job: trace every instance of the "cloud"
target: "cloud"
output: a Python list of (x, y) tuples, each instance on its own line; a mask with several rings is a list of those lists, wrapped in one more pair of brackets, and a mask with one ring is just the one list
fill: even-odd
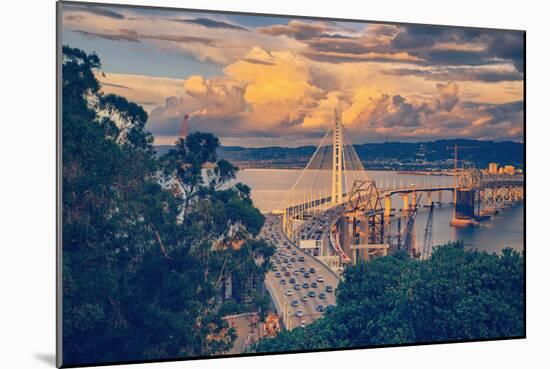
[(519, 81), (523, 81), (523, 75), (515, 70), (502, 70), (475, 68), (458, 67), (452, 68), (429, 68), (424, 69), (410, 68), (398, 68), (386, 70), (382, 72), (387, 75), (404, 76), (416, 76), (424, 78), (427, 80), (442, 81), (477, 81), (486, 82)]
[(349, 128), (361, 130), (378, 127), (415, 127), (420, 126), (421, 116), (426, 110), (427, 106), (423, 104), (416, 106), (400, 95), (395, 95), (391, 96), (383, 93), (378, 88), (366, 87), (362, 87), (357, 89), (354, 93), (349, 107), (343, 110), (343, 120), (348, 123)]
[(124, 96), (130, 100), (142, 105), (148, 111), (155, 107), (164, 103), (166, 96), (171, 96), (182, 95), (184, 92), (182, 79), (165, 78), (125, 74), (110, 73), (97, 73), (96, 77), (101, 84), (103, 92), (108, 93), (112, 93)]
[(436, 87), (439, 93), (439, 97), (437, 100), (437, 108), (442, 109), (449, 112), (454, 108), (459, 101), (458, 93), (459, 89), (458, 84), (451, 82), (445, 84), (441, 83), (437, 83)]
[(503, 123), (516, 122), (522, 121), (523, 117), (524, 103), (523, 101), (516, 101), (502, 104), (488, 104), (468, 102), (464, 104), (464, 108), (475, 112), (484, 117), (482, 120), (482, 124), (491, 126), (498, 125)]
[(221, 116), (232, 116), (237, 115), (245, 110), (244, 89), (236, 81), (222, 77), (207, 79), (198, 75), (194, 75), (185, 80), (184, 87), (186, 93), (191, 97), (197, 100), (203, 108), (192, 113), (196, 115), (205, 115), (210, 116), (214, 115)]
[(229, 29), (236, 30), (249, 31), (248, 29), (240, 26), (220, 21), (213, 20), (208, 18), (196, 18), (194, 19), (170, 19), (173, 21), (192, 24), (199, 25), (208, 28), (214, 28)]
[(317, 22), (307, 22), (294, 20), (285, 25), (276, 25), (256, 28), (259, 32), (276, 36), (285, 36), (293, 38), (306, 44), (307, 48), (300, 51), (301, 55), (315, 61), (333, 63), (342, 63), (372, 61), (384, 62), (388, 61), (408, 63), (412, 62), (417, 63), (424, 62), (421, 58), (399, 50), (391, 50), (388, 45), (398, 29), (394, 26), (382, 25), (369, 25), (366, 34), (348, 33), (346, 29), (339, 27), (337, 23)]
[(190, 125), (192, 130), (204, 130), (231, 137), (242, 136), (274, 137), (293, 130), (307, 134), (302, 127), (303, 117), (307, 114), (301, 109), (314, 106), (326, 94), (323, 90), (310, 83), (311, 74), (308, 64), (301, 58), (289, 52), (268, 52), (258, 47), (254, 47), (245, 56), (224, 68), (225, 75), (207, 79), (198, 75), (187, 78), (183, 83), (184, 95), (167, 98), (163, 105), (152, 110), (147, 127), (155, 134), (174, 134), (184, 114), (191, 114)]
[(140, 34), (134, 30), (122, 28), (111, 33), (94, 32), (90, 32), (82, 30), (74, 30), (74, 32), (81, 34), (90, 39), (97, 38), (101, 38), (114, 41), (139, 42), (146, 39), (150, 40), (165, 41), (179, 43), (195, 43), (212, 46), (214, 45), (214, 40), (207, 38), (194, 36), (163, 34)]
[(414, 49), (430, 47), (432, 46), (447, 33), (445, 29), (441, 27), (434, 26), (414, 25), (404, 26), (391, 41), (391, 46), (397, 49)]
[(497, 64), (504, 62), (509, 62), (513, 64), (518, 72), (523, 72), (524, 48), (523, 32), (515, 31), (486, 30), (436, 26), (409, 25), (403, 26), (391, 42), (391, 46), (396, 49), (402, 50), (426, 60), (428, 65), (454, 65), (471, 66)]
[(84, 12), (91, 14), (120, 20), (126, 18), (122, 14), (111, 10), (104, 6), (94, 5), (82, 5), (84, 4), (76, 5), (67, 5), (63, 4), (64, 10)]
[(268, 126), (283, 121), (292, 126), (301, 116), (296, 109), (311, 107), (320, 98), (324, 95), (324, 91), (310, 83), (310, 66), (301, 58), (290, 52), (283, 51), (273, 52), (268, 52), (256, 46), (245, 56), (245, 60), (252, 59), (262, 62), (252, 64), (246, 61), (239, 60), (231, 64), (224, 69), (225, 74), (239, 82), (245, 84), (244, 98), (251, 108), (247, 118), (251, 124), (260, 122)]
[(374, 84), (366, 82), (353, 87), (342, 88), (339, 84), (323, 84), (323, 73), (314, 73), (308, 59), (287, 51), (271, 52), (255, 46), (248, 53), (225, 68), (223, 76), (208, 78), (197, 75), (188, 78), (182, 82), (183, 94), (169, 98), (151, 112), (148, 128), (156, 135), (176, 135), (183, 116), (189, 113), (191, 129), (212, 132), (228, 142), (239, 142), (246, 146), (269, 142), (285, 145), (278, 137), (292, 137), (292, 143), (317, 143), (320, 134), (332, 124), (333, 108), (340, 107), (348, 135), (356, 143), (380, 140), (414, 140), (446, 137), (495, 138), (517, 137), (521, 126), (522, 108), (516, 104), (485, 104), (478, 102), (460, 101), (461, 88), (457, 82), (433, 83), (430, 94), (421, 95), (384, 92)]
[(201, 76), (195, 75), (188, 78), (182, 82), (183, 92), (179, 96), (171, 96), (165, 99), (164, 103), (152, 110), (147, 126), (150, 131), (159, 135), (174, 135), (178, 131), (181, 121), (185, 115), (190, 114), (190, 129), (194, 131), (198, 130), (212, 132), (222, 136), (237, 132), (241, 124), (241, 113), (246, 110), (246, 105), (243, 88), (232, 80), (225, 77), (218, 77), (207, 79)]
[[(410, 140), (446, 137), (521, 137), (523, 110), (516, 103), (522, 96), (522, 79), (523, 42), (522, 33), (437, 27), (369, 24), (291, 20), (286, 24), (276, 24), (254, 29), (201, 14), (166, 13), (163, 17), (145, 12), (121, 19), (76, 10), (66, 14), (65, 28), (87, 38), (141, 44), (131, 48), (138, 54), (146, 51), (160, 54), (159, 58), (181, 56), (182, 61), (193, 59), (219, 64), (213, 68), (194, 67), (200, 63), (181, 64), (183, 79), (168, 79), (107, 73), (107, 79), (101, 79), (103, 91), (119, 94), (144, 105), (150, 117), (146, 127), (156, 135), (176, 136), (184, 114), (189, 114), (191, 129), (211, 132), (234, 143), (241, 139), (243, 144), (315, 144), (323, 130), (331, 125), (334, 106), (340, 106), (348, 133), (354, 142), (388, 139)], [(117, 47), (106, 49), (106, 59), (116, 57)], [(81, 38), (75, 38), (86, 47), (99, 45)]]
[(102, 82), (102, 86), (104, 87), (113, 88), (130, 89), (132, 88), (126, 86), (112, 83), (106, 82)]
[(350, 63), (370, 61), (377, 62), (389, 62), (412, 63), (417, 63), (423, 60), (405, 53), (381, 53), (369, 52), (361, 54), (362, 53), (351, 53), (329, 52), (308, 52), (306, 51), (301, 53), (312, 60), (321, 62), (336, 63)]
[(516, 68), (518, 72), (523, 72), (524, 66), (524, 45), (524, 34), (521, 32), (508, 32), (503, 31), (495, 33), (489, 42), (487, 52), (491, 55), (504, 60), (511, 60)]
[(255, 28), (258, 32), (274, 36), (282, 36), (282, 35), (294, 38), (298, 40), (306, 40), (320, 36), (333, 29), (327, 22), (309, 22), (297, 20), (291, 20), (287, 25), (274, 25)]
[(139, 43), (140, 41), (135, 35), (123, 33), (110, 33), (90, 32), (83, 30), (74, 30), (73, 32), (80, 34), (84, 36), (89, 39), (95, 39), (99, 38), (114, 41), (119, 41), (134, 42)]

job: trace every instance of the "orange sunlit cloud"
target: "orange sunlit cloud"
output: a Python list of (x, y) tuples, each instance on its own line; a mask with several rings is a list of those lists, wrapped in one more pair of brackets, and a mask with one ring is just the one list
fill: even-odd
[(253, 22), (246, 16), (231, 16), (178, 12), (134, 12), (117, 9), (119, 17), (106, 16), (107, 12), (93, 12), (73, 5), (64, 14), (64, 39), (73, 46), (96, 51), (103, 61), (105, 76), (98, 74), (104, 92), (120, 94), (144, 106), (149, 115), (148, 127), (159, 142), (174, 139), (184, 115), (190, 114), (190, 129), (214, 132), (225, 142), (247, 146), (282, 144), (293, 146), (316, 141), (330, 124), (333, 108), (340, 109), (350, 137), (357, 142), (406, 139), (421, 140), (452, 137), (523, 140), (523, 41), (521, 33), (485, 30), (467, 32), (457, 28), (337, 22), (256, 17)]

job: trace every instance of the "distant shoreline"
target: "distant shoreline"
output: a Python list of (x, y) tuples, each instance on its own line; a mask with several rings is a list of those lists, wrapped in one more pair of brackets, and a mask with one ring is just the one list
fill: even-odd
[[(454, 166), (454, 154), (452, 150), (455, 146), (472, 147), (458, 152), (460, 163), (468, 162), (469, 167), (482, 168), (488, 168), (489, 163), (496, 163), (500, 166), (512, 165), (519, 169), (524, 169), (524, 144), (515, 142), (507, 141), (498, 142), (466, 139), (448, 139), (414, 143), (392, 142), (355, 144), (354, 148), (363, 166), (369, 170), (375, 170), (399, 172), (416, 173), (423, 175), (431, 175), (452, 170)], [(242, 169), (302, 169), (306, 167), (315, 152), (315, 146), (289, 147), (272, 147), (250, 148), (235, 146), (220, 146), (217, 151), (217, 158), (226, 160)], [(160, 155), (169, 151), (173, 146), (154, 146), (155, 151)], [(330, 162), (326, 165), (330, 167)]]
[[(364, 169), (367, 171), (388, 172), (392, 172), (398, 174), (415, 175), (438, 176), (452, 176), (453, 174), (448, 171), (432, 171), (404, 170), (382, 169)], [(303, 170), (305, 167), (281, 167), (274, 167), (242, 166), (237, 165), (239, 164), (234, 164), (241, 170), (299, 170)]]

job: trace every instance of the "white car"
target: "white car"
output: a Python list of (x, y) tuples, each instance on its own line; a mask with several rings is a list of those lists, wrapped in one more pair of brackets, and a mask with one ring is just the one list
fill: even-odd
[(304, 311), (298, 310), (295, 314), (297, 318), (303, 317), (304, 313), (302, 312)]
[(290, 289), (286, 291), (285, 294), (287, 296), (291, 296), (292, 295), (292, 291)]
[(324, 280), (322, 276), (320, 276), (317, 278), (317, 282), (322, 283), (324, 282)]

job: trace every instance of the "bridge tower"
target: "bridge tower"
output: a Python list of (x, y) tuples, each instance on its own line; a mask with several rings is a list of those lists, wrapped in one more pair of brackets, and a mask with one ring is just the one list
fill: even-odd
[(336, 205), (340, 204), (342, 201), (342, 176), (343, 154), (342, 145), (343, 139), (342, 135), (343, 133), (341, 117), (339, 112), (336, 108), (334, 111), (333, 146), (333, 156), (332, 179), (332, 203)]

